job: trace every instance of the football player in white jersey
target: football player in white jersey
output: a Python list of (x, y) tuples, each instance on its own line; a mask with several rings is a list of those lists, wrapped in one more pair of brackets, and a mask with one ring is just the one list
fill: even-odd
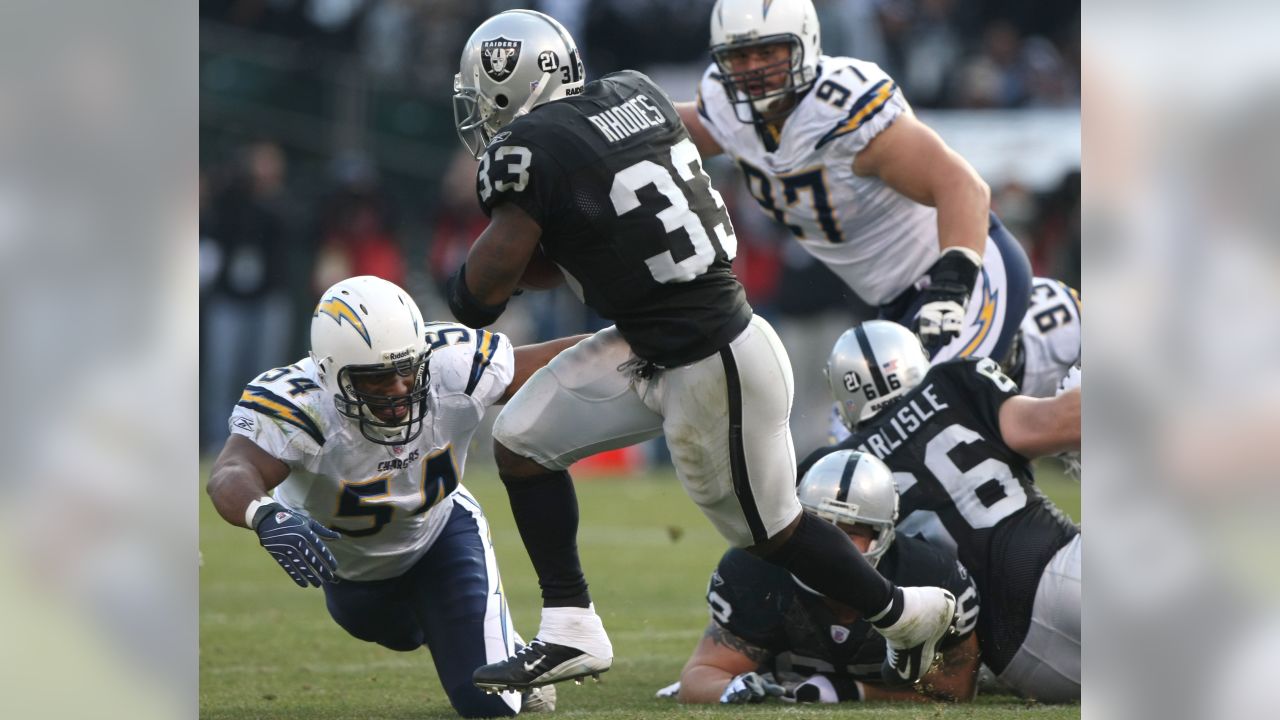
[(340, 281), (323, 294), (312, 318), (310, 357), (263, 373), (248, 384), (230, 417), (231, 436), (213, 466), (207, 489), (218, 512), (229, 523), (255, 530), (263, 546), (299, 586), (322, 586), (331, 617), (352, 636), (403, 652), (427, 645), (453, 707), (464, 717), (506, 716), (555, 706), (553, 693), (486, 695), (471, 684), (472, 671), (482, 665), (512, 655), (522, 643), (512, 627), (484, 514), (474, 497), (460, 483), (470, 442), (487, 406), (507, 401), (533, 372), (581, 336), (513, 349), (506, 336), (449, 323), (425, 323), (413, 299), (398, 286), (377, 277), (363, 276)]
[(1035, 277), (1029, 306), (1021, 325), (1019, 340), (1008, 363), (1008, 375), (1017, 383), (1022, 394), (1034, 397), (1052, 397), (1068, 373), (1081, 359), (1082, 323), (1081, 300), (1076, 290), (1060, 280)]
[(973, 168), (916, 118), (898, 86), (873, 62), (821, 55), (817, 16), (810, 0), (718, 0), (711, 16), (711, 64), (700, 82), (697, 102), (678, 105), (679, 113), (703, 157), (727, 152), (741, 168), (752, 194), (763, 209), (789, 228), (804, 248), (841, 278), (863, 301), (879, 307), (881, 317), (915, 328), (934, 362), (973, 355), (1005, 360), (1026, 309), (1031, 277), (1026, 254), (989, 209), (990, 190)]

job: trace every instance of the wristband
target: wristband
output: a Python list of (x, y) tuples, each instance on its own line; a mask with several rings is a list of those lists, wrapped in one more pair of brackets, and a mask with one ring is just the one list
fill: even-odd
[(477, 328), (485, 327), (496, 321), (506, 308), (507, 301), (494, 305), (484, 305), (472, 293), (466, 284), (465, 273), (466, 267), (465, 262), (446, 282), (446, 295), (450, 309), (457, 320), (468, 327)]
[[(271, 496), (264, 496), (249, 503), (245, 513), (245, 522), (249, 529), (256, 530), (258, 524), (262, 518), (258, 517), (259, 511), (264, 511), (267, 505), (277, 502)], [(265, 511), (262, 516), (265, 517)]]

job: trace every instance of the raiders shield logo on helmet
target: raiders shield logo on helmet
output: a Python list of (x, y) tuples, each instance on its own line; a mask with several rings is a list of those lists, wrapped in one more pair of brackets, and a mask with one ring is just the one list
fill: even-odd
[(481, 55), (482, 65), (487, 75), (495, 82), (501, 82), (511, 75), (519, 59), (522, 42), (517, 40), (511, 40), (501, 37), (491, 40), (483, 41), (481, 45)]

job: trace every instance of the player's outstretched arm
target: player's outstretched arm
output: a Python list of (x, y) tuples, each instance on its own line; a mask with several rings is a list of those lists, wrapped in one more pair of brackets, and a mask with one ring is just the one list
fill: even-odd
[(702, 158), (709, 158), (723, 153), (723, 149), (706, 128), (694, 102), (674, 103), (673, 104), (691, 137)]
[(591, 336), (583, 334), (514, 348), (514, 368), (513, 379), (497, 402), (499, 404), (507, 402), (537, 370), (543, 367), (562, 351)]
[(966, 161), (946, 145), (937, 134), (909, 113), (905, 113), (875, 137), (854, 159), (854, 172), (862, 176), (876, 175), (888, 185), (914, 201), (937, 208), (939, 243), (942, 254), (928, 272), (932, 284), (923, 291), (923, 303), (914, 328), (931, 354), (961, 333), (966, 304), (979, 276), (989, 225), (990, 189)]
[(761, 678), (755, 671), (771, 656), (768, 652), (743, 640), (711, 621), (681, 674), (678, 700), (683, 703), (728, 703), (759, 702), (769, 697), (783, 694), (782, 688)]
[(1081, 441), (1081, 391), (1077, 388), (1060, 394), (1052, 398), (1033, 398), (1021, 395), (1009, 398), (1001, 405), (999, 413), (1000, 432), (1006, 445), (1025, 457), (1034, 458), (1062, 452), (1079, 450)]
[(491, 324), (502, 314), (509, 299), (516, 289), (541, 237), (541, 228), (533, 218), (514, 203), (504, 202), (493, 208), (490, 223), (473, 245), (463, 266), (449, 278), (447, 293), (450, 308), (457, 320), (470, 327), (477, 328)]
[(876, 176), (898, 192), (919, 203), (937, 208), (938, 214), (939, 244), (941, 248), (960, 247), (969, 249), (981, 256), (984, 250), (989, 226), (990, 191), (988, 186), (966, 160), (949, 148), (935, 132), (911, 114), (905, 113), (875, 137), (855, 158), (853, 169), (859, 176)]
[(316, 586), (336, 580), (337, 561), (322, 539), (338, 539), (339, 534), (302, 514), (284, 507), (265, 494), (283, 481), (290, 472), (285, 464), (267, 453), (246, 437), (233, 434), (215, 462), (206, 489), (220, 515), (231, 524), (255, 530), (261, 544), (299, 587)]
[(271, 490), (284, 481), (290, 472), (288, 466), (277, 458), (273, 457), (248, 438), (237, 434), (232, 434), (214, 463), (205, 489), (219, 513), (229, 524), (247, 528), (245, 514), (250, 503), (263, 497)]

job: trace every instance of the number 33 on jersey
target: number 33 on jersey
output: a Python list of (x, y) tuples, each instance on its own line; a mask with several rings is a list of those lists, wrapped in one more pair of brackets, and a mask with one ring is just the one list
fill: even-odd
[(721, 345), (743, 328), (751, 313), (730, 266), (736, 251), (736, 238), (722, 199), (703, 170), (698, 152), (665, 93), (641, 73), (624, 70), (588, 84), (581, 95), (537, 107), (499, 131), (480, 158), (476, 190), (486, 215), (501, 203), (513, 203), (540, 225), (542, 252), (565, 271), (567, 281), (584, 302), (615, 323), (639, 355), (665, 366), (679, 365), (707, 354), (701, 344)]

